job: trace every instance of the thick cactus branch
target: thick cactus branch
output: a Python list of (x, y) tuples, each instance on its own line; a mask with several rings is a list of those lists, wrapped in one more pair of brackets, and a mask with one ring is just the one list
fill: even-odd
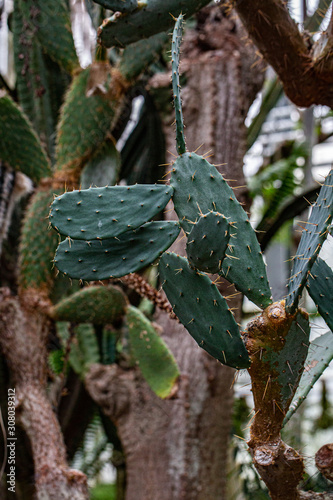
[(49, 323), (45, 315), (36, 312), (30, 314), (23, 310), (16, 299), (10, 296), (9, 290), (2, 289), (1, 293), (0, 318), (0, 345), (8, 363), (14, 380), (16, 391), (16, 414), (30, 440), (33, 456), (36, 480), (36, 500), (59, 500), (59, 498), (70, 498), (74, 500), (85, 500), (89, 497), (85, 475), (78, 471), (70, 469), (66, 461), (66, 451), (60, 427), (46, 392), (47, 386), (46, 347)]
[[(288, 11), (287, 4), (279, 0), (253, 0), (250, 8), (245, 0), (232, 0), (232, 4), (235, 8), (248, 32), (268, 63), (273, 67), (282, 81), (287, 96), (298, 106), (307, 107), (313, 104), (324, 104), (329, 106), (333, 105), (331, 77), (327, 80), (332, 63), (332, 51), (330, 46), (321, 54), (317, 57), (311, 51), (304, 37), (300, 32), (296, 24), (292, 19)], [(302, 85), (297, 84), (302, 81)]]

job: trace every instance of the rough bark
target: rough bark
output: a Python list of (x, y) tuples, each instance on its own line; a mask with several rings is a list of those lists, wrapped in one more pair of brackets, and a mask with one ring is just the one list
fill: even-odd
[[(227, 455), (232, 403), (232, 382), (235, 374), (234, 370), (224, 367), (199, 348), (184, 328), (162, 312), (156, 316), (156, 320), (163, 330), (163, 336), (175, 355), (181, 371), (178, 391), (172, 400), (161, 401), (150, 392), (138, 373), (99, 365), (92, 367), (86, 378), (87, 390), (93, 398), (116, 423), (126, 456), (127, 476), (127, 500), (180, 500), (205, 500), (209, 498), (225, 499)], [(244, 186), (242, 167), (246, 146), (244, 120), (248, 109), (263, 80), (263, 74), (252, 66), (257, 60), (252, 45), (244, 46), (241, 40), (244, 34), (233, 20), (226, 19), (220, 7), (200, 11), (198, 29), (190, 34), (182, 47), (183, 69), (186, 74), (186, 85), (183, 90), (185, 130), (188, 150), (194, 150), (203, 143), (202, 153), (212, 149), (214, 163), (223, 165), (220, 169), (228, 179), (235, 179), (234, 186)], [(167, 149), (175, 152), (173, 128), (169, 127), (167, 131)], [(237, 308), (236, 317), (238, 322), (241, 297), (237, 296), (229, 305)], [(224, 285), (224, 295), (231, 295), (232, 291), (229, 285)], [(245, 202), (245, 190), (241, 188), (237, 192)], [(185, 245), (183, 240), (178, 243), (177, 251), (181, 251)]]
[(86, 476), (80, 472), (69, 468), (66, 459), (66, 451), (60, 427), (46, 394), (47, 382), (47, 368), (46, 363), (47, 357), (46, 346), (49, 322), (44, 314), (37, 310), (25, 310), (20, 304), (17, 298), (11, 296), (8, 289), (2, 289), (0, 296), (0, 345), (11, 372), (15, 388), (16, 406), (16, 417), (29, 437), (34, 461), (36, 494), (37, 500), (55, 500), (62, 499), (84, 500), (88, 498)]
[(310, 42), (308, 33), (301, 33), (289, 14), (287, 3), (281, 0), (253, 0), (250, 6), (245, 0), (231, 0), (231, 5), (235, 7), (250, 37), (254, 42), (267, 62), (275, 69), (283, 84), (286, 95), (298, 106), (308, 107), (314, 104), (333, 106), (333, 38), (331, 26), (329, 30), (321, 35), (320, 39), (314, 44)]

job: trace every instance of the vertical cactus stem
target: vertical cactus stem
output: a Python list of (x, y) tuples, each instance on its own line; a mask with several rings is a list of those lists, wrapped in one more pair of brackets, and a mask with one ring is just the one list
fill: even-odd
[(249, 444), (250, 448), (254, 448), (260, 443), (270, 443), (279, 439), (280, 433), (285, 415), (297, 388), (299, 380), (302, 374), (308, 350), (309, 335), (310, 331), (307, 314), (303, 310), (298, 310), (293, 314), (288, 314), (285, 309), (285, 301), (280, 301), (273, 304), (266, 308), (261, 315), (250, 322), (244, 335), (246, 342), (246, 347), (250, 355), (251, 363), (249, 370), (252, 382), (252, 388), (255, 406), (255, 416), (251, 425), (251, 438)]
[(172, 84), (176, 122), (176, 135), (177, 151), (179, 155), (181, 155), (186, 152), (186, 146), (185, 142), (183, 118), (180, 94), (179, 71), (179, 60), (180, 50), (183, 28), (183, 16), (181, 13), (176, 21), (173, 33), (172, 42)]

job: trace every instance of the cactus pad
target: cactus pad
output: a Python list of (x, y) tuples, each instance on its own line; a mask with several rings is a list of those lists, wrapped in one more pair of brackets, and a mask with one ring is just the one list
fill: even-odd
[(119, 289), (112, 286), (102, 287), (104, 286), (91, 286), (84, 288), (61, 301), (52, 308), (51, 314), (52, 318), (58, 321), (69, 321), (77, 323), (86, 323), (101, 324), (112, 323), (120, 319), (124, 315), (127, 302), (123, 292)]
[(179, 376), (179, 372), (177, 364), (171, 352), (163, 340), (157, 333), (151, 322), (140, 311), (134, 307), (130, 306), (127, 313), (127, 322), (129, 333), (130, 350), (146, 381), (153, 391), (161, 398), (165, 398), (171, 395)]
[(77, 173), (104, 141), (121, 106), (122, 102), (121, 98), (125, 90), (119, 76), (119, 72), (113, 71), (107, 63), (95, 62), (75, 77), (66, 95), (64, 104), (61, 110), (57, 134), (57, 145), (56, 149), (57, 159), (56, 167), (59, 176), (72, 174), (75, 181), (79, 177)]
[(314, 262), (328, 233), (328, 228), (332, 221), (333, 209), (333, 169), (327, 176), (318, 196), (316, 203), (312, 207), (312, 211), (301, 238), (294, 261), (290, 279), (288, 285), (288, 294), (286, 298), (286, 310), (290, 313), (294, 312), (297, 308), (299, 300)]
[(168, 35), (165, 33), (159, 33), (145, 40), (141, 40), (124, 49), (119, 66), (120, 73), (124, 76), (126, 80), (130, 81), (138, 77), (150, 65), (158, 58), (169, 39)]
[(107, 139), (95, 153), (84, 167), (81, 176), (81, 188), (86, 189), (95, 186), (114, 186), (119, 179), (119, 175), (121, 167), (121, 160), (120, 155), (114, 143), (111, 139)]
[[(137, 9), (138, 7), (138, 0), (94, 0), (94, 2), (109, 10), (127, 13)], [(142, 3), (142, 0), (141, 1), (140, 3)]]
[(310, 391), (314, 384), (326, 369), (333, 358), (333, 344), (332, 340), (333, 336), (331, 331), (330, 331), (313, 340), (310, 345), (308, 355), (305, 362), (305, 367), (299, 385), (284, 421), (284, 426), (296, 411), (305, 399)]
[(37, 136), (26, 117), (12, 99), (3, 92), (5, 91), (0, 90), (0, 135), (1, 139), (0, 146), (0, 160), (9, 164), (13, 169), (21, 171), (37, 183), (43, 178), (51, 175), (50, 165), (45, 153)]
[(217, 169), (202, 157), (192, 153), (186, 153), (177, 158), (171, 172), (171, 185), (174, 189), (173, 199), (175, 208), (181, 224), (186, 233), (190, 232), (194, 223), (198, 221), (201, 215), (213, 211), (223, 214), (232, 225), (232, 238), (229, 243), (227, 255), (223, 262), (221, 275), (234, 284), (237, 289), (243, 293), (259, 307), (264, 308), (272, 303), (271, 294), (267, 278), (265, 265), (255, 233), (245, 212), (237, 200), (233, 192)]
[(307, 285), (307, 289), (312, 299), (317, 306), (319, 312), (331, 330), (333, 331), (332, 296), (333, 298), (333, 270), (318, 256), (308, 276)]
[(241, 337), (238, 326), (225, 300), (219, 292), (217, 288), (206, 275), (201, 274), (190, 268), (186, 259), (171, 253), (166, 253), (160, 258), (159, 271), (162, 285), (175, 313), (181, 322), (196, 341), (198, 345), (222, 363), (238, 369), (249, 367), (250, 363), (248, 354)]
[(35, 289), (44, 289), (49, 292), (53, 283), (54, 275), (53, 262), (54, 254), (58, 244), (58, 235), (49, 226), (47, 219), (51, 202), (53, 198), (53, 188), (48, 188), (40, 187), (34, 194), (26, 211), (23, 224), (20, 246), (19, 275), (18, 279), (21, 290), (32, 288)]
[(68, 192), (55, 199), (50, 212), (50, 221), (60, 234), (68, 235), (72, 238), (83, 240), (111, 238), (138, 227), (163, 210), (171, 197), (173, 190), (170, 186), (158, 185), (135, 185), (133, 186), (116, 186)]
[(180, 93), (179, 70), (179, 65), (180, 47), (182, 38), (183, 26), (183, 16), (179, 15), (176, 22), (173, 33), (172, 42), (172, 84), (176, 123), (176, 141), (178, 154), (180, 155), (186, 152), (186, 146), (185, 142), (183, 118), (182, 110)]
[(98, 30), (98, 42), (105, 47), (110, 47), (114, 46), (123, 47), (139, 40), (167, 30), (173, 26), (175, 18), (181, 13), (185, 16), (189, 17), (209, 3), (210, 0), (162, 0), (149, 0), (146, 6), (131, 13), (127, 14), (116, 14), (105, 20)]
[(58, 269), (71, 277), (88, 281), (119, 277), (139, 270), (153, 262), (164, 251), (171, 245), (178, 235), (180, 230), (179, 225), (175, 222), (150, 222), (133, 231), (129, 231), (115, 238), (103, 240), (86, 241), (65, 239), (58, 247), (54, 261)]
[(79, 67), (79, 62), (76, 53), (71, 29), (70, 14), (66, 2), (63, 0), (52, 1), (54, 0), (20, 0), (19, 5), (26, 20), (35, 34), (40, 43), (49, 56), (61, 65), (66, 71), (70, 72)]
[(211, 212), (201, 216), (198, 221), (193, 226), (188, 238), (186, 249), (187, 254), (190, 265), (195, 268), (202, 271), (212, 273), (216, 273), (220, 272), (223, 260), (229, 243), (231, 226), (226, 218), (222, 215), (216, 212)]

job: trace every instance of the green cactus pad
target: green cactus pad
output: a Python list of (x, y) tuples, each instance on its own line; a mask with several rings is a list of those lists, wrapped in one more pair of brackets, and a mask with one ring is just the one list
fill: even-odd
[(306, 359), (304, 371), (297, 390), (284, 420), (284, 425), (286, 424), (305, 399), (315, 383), (322, 374), (332, 360), (333, 358), (333, 335), (331, 331), (328, 332), (313, 340), (310, 345), (308, 355)]
[(327, 176), (318, 196), (316, 203), (313, 205), (310, 217), (303, 232), (294, 261), (290, 279), (288, 285), (288, 294), (286, 298), (286, 311), (291, 314), (296, 310), (303, 290), (312, 267), (324, 241), (328, 233), (328, 228), (332, 222), (333, 208), (333, 169)]
[[(96, 3), (107, 9), (114, 11), (127, 13), (137, 9), (138, 7), (138, 0), (92, 0)], [(139, 0), (139, 3), (142, 3), (142, 0), (141, 1)]]
[(173, 190), (170, 186), (158, 185), (135, 185), (133, 186), (115, 186), (68, 192), (55, 199), (50, 212), (50, 222), (60, 234), (68, 235), (72, 238), (83, 240), (113, 238), (138, 227), (163, 210), (171, 198)]
[(318, 308), (319, 312), (331, 330), (333, 331), (333, 313), (332, 308), (333, 286), (333, 270), (326, 264), (327, 263), (318, 256), (309, 274), (306, 286), (309, 293), (312, 299)]
[(180, 48), (183, 30), (183, 15), (179, 15), (174, 28), (172, 40), (172, 84), (176, 123), (176, 141), (178, 154), (180, 155), (186, 152), (186, 146), (185, 142), (183, 118), (180, 93), (179, 70), (179, 64)]
[(288, 410), (290, 402), (296, 390), (299, 381), (303, 372), (305, 360), (308, 352), (310, 329), (308, 317), (299, 312), (292, 323), (288, 332), (282, 343), (283, 347), (279, 349), (275, 346), (271, 348), (265, 347), (261, 358), (262, 362), (270, 364), (272, 373), (276, 370), (277, 376), (277, 381), (280, 387), (279, 405), (284, 412)]
[(238, 326), (225, 300), (219, 292), (217, 288), (206, 275), (200, 274), (189, 267), (187, 260), (173, 253), (166, 253), (160, 258), (159, 269), (160, 277), (163, 288), (172, 306), (175, 313), (181, 322), (196, 341), (198, 345), (222, 363), (235, 368), (248, 368), (250, 364), (249, 356), (240, 335)]
[(175, 385), (180, 374), (175, 358), (163, 340), (157, 333), (151, 322), (135, 307), (129, 306), (127, 313), (127, 322), (129, 333), (130, 350), (132, 355), (140, 369), (143, 376), (153, 391), (161, 398), (166, 398), (171, 395), (175, 387)]
[(192, 229), (188, 236), (188, 240), (186, 246), (187, 257), (191, 266), (202, 271), (212, 273), (217, 273), (221, 271), (222, 262), (223, 262), (230, 238), (230, 228), (232, 233), (232, 227), (224, 216), (214, 211), (201, 216), (198, 221), (194, 224)]
[(14, 0), (14, 7), (12, 15), (13, 48), (14, 54), (14, 63), (16, 75), (16, 84), (18, 97), (20, 105), (32, 123), (35, 121), (35, 111), (34, 92), (35, 90), (34, 85), (37, 80), (37, 75), (32, 67), (33, 49), (35, 41), (34, 34), (23, 17), (20, 7), (20, 0)]
[(163, 0), (163, 3), (159, 0), (149, 0), (146, 6), (129, 14), (116, 14), (109, 18), (104, 20), (102, 25), (98, 31), (98, 42), (105, 47), (110, 47), (114, 46), (123, 47), (139, 40), (167, 30), (173, 26), (175, 18), (181, 13), (185, 16), (189, 17), (197, 11), (209, 3), (210, 0)]
[(51, 175), (51, 171), (49, 162), (38, 138), (28, 120), (19, 108), (10, 97), (0, 90), (0, 160), (9, 164), (13, 169), (21, 171), (37, 183), (43, 178)]
[(96, 187), (103, 186), (114, 186), (119, 179), (119, 175), (121, 167), (121, 159), (120, 154), (116, 148), (114, 143), (111, 139), (107, 139), (101, 146), (92, 157), (86, 165), (85, 165), (81, 175), (81, 188), (86, 189), (96, 185)]
[[(89, 324), (81, 324), (74, 327), (74, 334), (75, 334), (70, 346), (69, 362), (74, 371), (82, 378), (84, 378), (84, 376), (89, 369), (90, 365), (100, 362), (98, 343), (93, 325)], [(57, 322), (56, 325), (58, 335), (62, 341), (63, 347), (66, 348), (69, 337), (69, 329), (70, 323), (64, 322)]]
[(121, 96), (109, 95), (108, 92), (115, 83), (112, 78), (111, 70), (107, 63), (96, 62), (75, 77), (66, 95), (64, 104), (61, 110), (57, 134), (57, 142), (56, 153), (57, 157), (56, 170), (68, 175), (73, 172), (74, 178), (78, 178), (77, 173), (90, 158), (105, 140), (120, 107), (122, 102)]
[(65, 299), (61, 301), (52, 308), (51, 314), (52, 318), (58, 321), (69, 321), (79, 323), (86, 323), (101, 324), (112, 323), (120, 319), (124, 314), (127, 302), (125, 296), (121, 290), (112, 286), (93, 286), (84, 288)]
[[(19, 103), (23, 110), (27, 115), (39, 137), (42, 137), (48, 156), (53, 159), (54, 153), (54, 141), (55, 125), (59, 103), (58, 92), (62, 93), (64, 86), (64, 78), (65, 72), (53, 61), (46, 55), (35, 34), (23, 16), (19, 4), (20, 0), (15, 0), (12, 22), (14, 61), (16, 76), (16, 85)], [(57, 69), (57, 74), (53, 73), (55, 66)]]
[(213, 211), (223, 214), (233, 226), (227, 254), (222, 265), (221, 275), (234, 284), (237, 289), (243, 293), (259, 307), (264, 308), (272, 303), (271, 294), (267, 278), (265, 265), (255, 233), (244, 210), (238, 202), (232, 190), (215, 167), (202, 157), (192, 153), (186, 153), (177, 158), (171, 172), (171, 185), (174, 189), (173, 199), (175, 208), (181, 224), (186, 233), (190, 232), (194, 223), (198, 221), (201, 215)]
[(70, 14), (66, 2), (63, 0), (52, 1), (54, 0), (20, 0), (19, 5), (25, 18), (29, 24), (30, 27), (48, 55), (62, 66), (66, 71), (70, 72), (79, 67), (79, 62), (76, 53), (71, 29)]
[(55, 251), (58, 245), (58, 235), (49, 227), (48, 216), (50, 205), (53, 199), (53, 188), (48, 188), (40, 187), (33, 195), (25, 214), (22, 230), (20, 246), (19, 275), (18, 279), (21, 290), (32, 288), (37, 289), (46, 289), (50, 291), (54, 278), (53, 260)]
[(120, 73), (129, 81), (131, 81), (138, 77), (150, 65), (159, 57), (165, 45), (169, 40), (168, 34), (164, 33), (159, 33), (145, 40), (141, 40), (124, 49), (119, 66)]
[(59, 270), (73, 278), (81, 279), (89, 281), (120, 277), (137, 271), (150, 264), (166, 250), (171, 245), (178, 235), (180, 230), (179, 225), (175, 222), (150, 222), (133, 231), (129, 231), (113, 239), (87, 241), (66, 239), (58, 247), (54, 261)]

